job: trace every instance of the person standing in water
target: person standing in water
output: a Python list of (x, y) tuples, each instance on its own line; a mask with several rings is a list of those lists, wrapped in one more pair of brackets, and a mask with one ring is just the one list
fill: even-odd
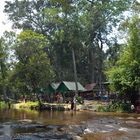
[(77, 103), (76, 98), (75, 95), (71, 101), (71, 110), (76, 110), (76, 101)]

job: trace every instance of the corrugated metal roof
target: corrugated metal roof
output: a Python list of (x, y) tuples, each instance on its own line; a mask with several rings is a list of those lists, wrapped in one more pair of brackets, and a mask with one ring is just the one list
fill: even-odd
[(61, 83), (52, 83), (50, 84), (54, 90), (56, 90), (60, 84)]
[[(64, 83), (67, 88), (72, 91), (75, 91), (76, 89), (76, 87), (75, 82), (62, 81), (64, 82), (61, 83)], [(85, 91), (86, 89), (78, 82), (77, 81), (78, 86), (78, 90), (81, 91)]]
[(89, 91), (93, 90), (93, 88), (98, 84), (94, 83), (90, 83), (92, 84), (88, 84), (85, 86), (85, 90), (86, 89)]
[(50, 83), (47, 88), (47, 91), (49, 94), (57, 92), (56, 91), (56, 90), (60, 84), (61, 83)]

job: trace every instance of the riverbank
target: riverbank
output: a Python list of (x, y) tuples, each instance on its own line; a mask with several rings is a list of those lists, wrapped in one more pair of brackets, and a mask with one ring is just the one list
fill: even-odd
[[(21, 103), (13, 104), (13, 108), (18, 109), (24, 109), (28, 110), (26, 109), (37, 110), (58, 110), (62, 111), (67, 110), (65, 111), (71, 110), (71, 104), (67, 103), (69, 104), (61, 103), (45, 103), (41, 104), (41, 106), (37, 103), (39, 102), (19, 102)], [(81, 110), (86, 110), (97, 111), (99, 107), (103, 106), (102, 107), (108, 106), (106, 105), (109, 103), (105, 103), (96, 101), (85, 101), (84, 104), (78, 104), (77, 102), (76, 106), (76, 110), (80, 111)]]
[[(85, 100), (83, 104), (77, 103), (76, 105), (76, 109), (77, 111), (81, 111), (86, 110), (96, 112), (123, 112), (132, 113), (131, 109), (131, 105), (129, 104), (122, 103), (118, 102), (113, 103), (107, 102), (98, 101), (90, 100)], [(71, 104), (69, 103), (43, 103), (39, 104), (39, 102), (31, 102), (27, 101), (29, 102), (21, 102), (15, 103), (10, 105), (3, 102), (0, 102), (0, 108), (8, 108), (10, 107), (15, 109), (30, 110), (38, 110), (38, 111), (42, 110), (46, 110), (61, 111), (67, 111), (71, 110)], [(137, 113), (139, 113), (138, 111)]]

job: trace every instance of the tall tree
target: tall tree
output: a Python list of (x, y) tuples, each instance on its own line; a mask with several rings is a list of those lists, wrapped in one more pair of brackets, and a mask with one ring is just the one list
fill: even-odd
[(89, 82), (102, 82), (103, 72), (103, 61), (104, 57), (103, 46), (107, 41), (107, 36), (111, 31), (111, 27), (117, 23), (120, 18), (120, 14), (128, 8), (134, 0), (96, 0), (98, 1), (90, 0), (69, 0), (65, 1), (61, 0), (48, 0), (44, 1), (40, 0), (36, 1), (33, 0), (29, 1), (20, 1), (16, 0), (13, 2), (6, 2), (5, 8), (5, 12), (9, 15), (9, 19), (13, 21), (13, 26), (17, 28), (26, 29), (30, 29), (39, 33), (41, 33), (47, 37), (49, 42), (46, 50), (56, 73), (56, 79), (63, 80), (73, 80), (73, 74), (71, 49), (74, 48), (76, 56), (77, 71), (79, 76), (82, 81)]
[(86, 39), (86, 45), (88, 45), (89, 49), (89, 70), (92, 83), (93, 82), (97, 81), (98, 82), (103, 80), (104, 79), (101, 80), (103, 68), (103, 62), (104, 58), (103, 49), (104, 44), (108, 44), (109, 39), (108, 41), (107, 35), (111, 33), (112, 31), (112, 27), (119, 22), (121, 13), (129, 7), (129, 4), (132, 2), (126, 0), (122, 1), (122, 0), (117, 1), (113, 0), (114, 1), (106, 0), (108, 1), (100, 0), (96, 1), (92, 0), (91, 1), (87, 1), (84, 11), (86, 16), (85, 15), (86, 21), (85, 19), (87, 32)]
[(1, 89), (3, 89), (1, 92), (2, 94), (6, 96), (6, 83), (7, 69), (6, 62), (7, 54), (3, 41), (2, 37), (0, 40), (0, 83)]
[(131, 102), (135, 104), (135, 102), (138, 96), (140, 86), (140, 73), (139, 75), (140, 67), (140, 59), (139, 55), (140, 51), (140, 31), (139, 24), (140, 20), (138, 16), (134, 16), (131, 21), (127, 22), (126, 23), (127, 26), (129, 30), (129, 36), (127, 45), (121, 54), (116, 66), (109, 70), (108, 73), (109, 78), (112, 82), (112, 86), (115, 91), (118, 91), (127, 97)]
[(124, 44), (118, 44), (117, 42), (114, 44), (110, 45), (108, 49), (107, 48), (105, 55), (106, 53), (106, 58), (105, 65), (107, 66), (104, 66), (108, 69), (111, 68), (111, 67), (116, 65), (116, 61), (117, 62), (121, 52), (125, 46)]
[(17, 39), (17, 42), (15, 48), (15, 53), (17, 60), (17, 64), (16, 64), (14, 72), (13, 77), (17, 82), (17, 85), (22, 87), (17, 87), (22, 90), (20, 91), (23, 93), (31, 92), (35, 92), (37, 88), (45, 88), (49, 82), (49, 81), (53, 80), (54, 75), (51, 65), (50, 67), (50, 62), (48, 57), (44, 49), (47, 45), (48, 41), (47, 43), (46, 36), (45, 38), (42, 34), (38, 34), (30, 30), (26, 30), (26, 31), (21, 32)]
[(8, 32), (6, 31), (0, 39), (0, 86), (1, 88), (0, 93), (6, 97), (10, 95), (8, 95), (9, 83), (9, 72), (11, 67), (11, 63), (10, 65), (11, 62), (10, 59), (11, 61), (12, 48), (11, 48), (13, 44), (15, 38), (15, 34), (12, 32)]

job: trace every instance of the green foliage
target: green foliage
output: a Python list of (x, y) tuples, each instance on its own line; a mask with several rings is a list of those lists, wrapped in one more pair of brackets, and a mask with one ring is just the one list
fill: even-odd
[(103, 62), (104, 58), (103, 45), (111, 41), (107, 37), (112, 31), (112, 27), (116, 25), (119, 22), (121, 13), (129, 8), (133, 2), (129, 0), (113, 0), (104, 1), (96, 0), (98, 1), (77, 0), (73, 1), (69, 0), (52, 0), (44, 1), (40, 0), (34, 1), (19, 1), (15, 1), (11, 2), (6, 0), (5, 11), (9, 16), (9, 18), (13, 23), (13, 27), (25, 30), (28, 29), (42, 34), (46, 37), (48, 42), (47, 44), (48, 48), (46, 51), (50, 59), (50, 64), (52, 65), (56, 75), (55, 80), (74, 80), (73, 75), (72, 54), (71, 49), (74, 48), (76, 56), (77, 71), (79, 79), (84, 83), (97, 81), (98, 82), (102, 80), (100, 77), (104, 77), (103, 72), (104, 66)]
[(140, 34), (139, 26), (139, 21), (140, 21), (138, 17), (133, 17), (131, 21), (129, 22), (127, 26), (129, 30), (129, 34), (128, 43), (127, 45), (120, 55), (120, 57), (114, 67), (108, 70), (107, 74), (110, 81), (112, 82), (111, 86), (113, 87), (114, 91), (118, 91), (121, 93), (127, 94), (125, 95), (130, 97), (129, 98), (132, 102), (133, 104), (135, 101), (137, 96), (136, 95), (138, 92), (139, 87), (140, 89), (140, 73), (139, 75), (140, 67), (140, 55), (139, 57), (140, 49), (140, 38), (139, 34)]
[(131, 112), (131, 104), (124, 103), (118, 102), (114, 103), (113, 103), (107, 106), (99, 106), (97, 109), (98, 112)]
[(10, 88), (9, 76), (10, 74), (10, 68), (12, 67), (12, 63), (14, 62), (11, 61), (12, 57), (12, 47), (14, 43), (15, 38), (15, 34), (12, 32), (8, 32), (6, 31), (0, 39), (0, 94), (4, 95), (5, 97), (8, 96), (9, 96)]
[(20, 103), (16, 105), (19, 106), (20, 109), (28, 109), (28, 110), (32, 108), (34, 108), (38, 106), (38, 102), (28, 102), (24, 103)]
[(7, 72), (7, 65), (6, 67), (7, 63), (6, 61), (8, 56), (7, 46), (5, 46), (5, 43), (4, 38), (1, 38), (0, 41), (0, 79), (4, 79), (3, 80), (6, 78)]
[(6, 103), (1, 101), (0, 104), (0, 109), (4, 109), (7, 108), (7, 104)]
[(106, 109), (106, 111), (111, 112), (130, 112), (131, 110), (130, 106), (132, 105), (129, 104), (117, 102), (116, 103), (110, 104)]
[(84, 100), (81, 96), (77, 96), (79, 97), (76, 97), (77, 102), (81, 104), (85, 103), (84, 102)]
[(102, 106), (98, 106), (97, 108), (97, 112), (106, 112), (106, 107)]
[[(130, 46), (137, 46), (139, 43), (136, 37), (137, 32), (132, 25), (128, 27), (134, 29), (129, 41), (129, 50), (126, 47), (120, 56), (120, 51), (121, 46), (115, 41), (109, 40), (108, 37), (112, 31), (113, 27), (117, 25), (122, 18), (122, 13), (129, 8), (134, 1), (126, 0), (95, 0), (97, 1), (77, 0), (73, 1), (69, 0), (52, 0), (44, 1), (40, 0), (34, 1), (20, 1), (16, 0), (14, 1), (6, 1), (5, 10), (13, 24), (14, 28), (22, 29), (22, 31), (15, 41), (14, 39), (9, 39), (10, 36), (14, 38), (14, 34), (12, 33), (6, 34), (2, 48), (0, 45), (0, 54), (3, 50), (7, 50), (0, 56), (1, 71), (0, 80), (0, 87), (4, 87), (3, 91), (7, 88), (12, 90), (13, 95), (17, 97), (20, 94), (35, 92), (36, 88), (45, 88), (49, 82), (66, 80), (73, 81), (74, 77), (73, 75), (72, 48), (75, 52), (78, 77), (78, 80), (85, 84), (91, 82), (100, 82), (105, 80), (103, 70), (104, 72), (104, 64), (105, 54), (103, 49), (105, 44), (109, 45), (113, 44), (108, 52), (108, 61), (109, 59), (108, 68), (114, 65), (116, 66), (108, 71), (109, 79), (113, 82), (112, 87), (114, 91), (122, 89), (124, 91), (128, 91), (128, 87), (131, 88), (139, 84), (139, 76), (135, 77), (135, 75), (139, 70), (139, 60), (134, 58), (139, 58), (139, 49), (135, 49)], [(6, 60), (11, 54), (13, 54), (14, 58), (9, 65)], [(7, 52), (8, 48), (8, 44), (12, 44), (12, 53)], [(118, 57), (122, 57), (117, 62)], [(127, 63), (123, 61), (125, 59)], [(115, 68), (119, 68), (116, 71)]]
[(121, 45), (116, 42), (115, 43), (115, 44), (110, 45), (105, 54), (106, 54), (105, 67), (107, 69), (111, 68), (111, 67), (116, 65), (116, 61), (117, 63), (119, 56), (120, 58), (120, 54), (125, 47), (124, 45)]
[(19, 89), (20, 88), (22, 93), (33, 92), (34, 92), (36, 88), (41, 88), (46, 87), (47, 83), (51, 80), (52, 80), (53, 76), (54, 76), (52, 68), (51, 68), (49, 59), (44, 49), (45, 48), (47, 44), (47, 40), (46, 39), (42, 34), (38, 34), (30, 30), (26, 30), (26, 31), (21, 32), (17, 39), (17, 44), (15, 48), (15, 51), (17, 59), (18, 62), (17, 62), (12, 78), (14, 78), (16, 81), (16, 87), (17, 85)]
[(9, 109), (9, 104), (11, 109), (12, 107), (13, 109), (13, 104), (11, 102), (7, 103), (4, 101), (0, 101), (0, 109)]

